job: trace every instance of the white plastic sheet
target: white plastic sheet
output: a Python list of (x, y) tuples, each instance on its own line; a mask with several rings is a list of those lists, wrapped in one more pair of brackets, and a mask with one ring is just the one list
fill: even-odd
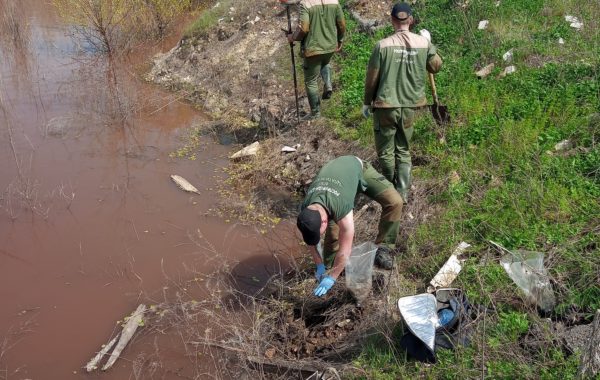
[(440, 325), (437, 313), (437, 301), (434, 295), (430, 294), (420, 294), (418, 295), (405, 297), (398, 299), (398, 308), (410, 331), (419, 339), (426, 344), (429, 349), (434, 353), (435, 339), (435, 331)]
[(502, 248), (507, 252), (501, 259), (500, 263), (509, 276), (524, 293), (529, 302), (536, 304), (542, 311), (547, 312), (551, 311), (554, 307), (556, 303), (555, 296), (550, 283), (546, 268), (544, 266), (544, 254), (539, 252), (534, 252), (519, 250), (513, 252)]

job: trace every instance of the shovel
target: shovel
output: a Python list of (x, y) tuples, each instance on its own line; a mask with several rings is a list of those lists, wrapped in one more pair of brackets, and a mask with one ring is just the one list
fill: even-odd
[(438, 132), (438, 137), (441, 142), (445, 142), (444, 131), (445, 127), (450, 121), (450, 115), (447, 106), (439, 104), (439, 101), (436, 88), (434, 76), (432, 73), (428, 73), (428, 76), (430, 83), (432, 91), (433, 103), (430, 107), (433, 117), (435, 121), (438, 126), (442, 127), (441, 131)]
[(447, 106), (439, 104), (439, 99), (437, 93), (434, 76), (432, 73), (428, 73), (428, 77), (431, 85), (432, 90), (433, 104), (429, 107), (431, 107), (432, 115), (434, 119), (438, 125), (443, 126), (450, 122), (450, 117)]

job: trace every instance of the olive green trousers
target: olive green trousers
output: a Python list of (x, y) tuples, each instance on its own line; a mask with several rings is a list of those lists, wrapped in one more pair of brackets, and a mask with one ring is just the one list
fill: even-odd
[(334, 53), (327, 53), (329, 54), (324, 54), (306, 57), (303, 64), (305, 87), (312, 115), (318, 114), (320, 111), (320, 101), (321, 101), (319, 92), (318, 79), (320, 75), (324, 83), (324, 87), (330, 91), (332, 87), (331, 80), (331, 73), (330, 60)]
[(414, 122), (416, 118), (421, 112), (419, 108), (402, 107), (400, 108), (376, 108), (373, 113), (375, 145), (383, 175), (392, 182), (406, 203), (411, 183), (411, 176), (412, 162), (409, 148), (414, 130)]

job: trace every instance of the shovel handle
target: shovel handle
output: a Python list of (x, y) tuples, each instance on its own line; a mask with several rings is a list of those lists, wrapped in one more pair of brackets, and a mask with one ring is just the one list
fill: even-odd
[(431, 87), (432, 91), (432, 95), (434, 104), (439, 104), (439, 100), (438, 98), (436, 86), (434, 76), (433, 74), (428, 72), (428, 77)]

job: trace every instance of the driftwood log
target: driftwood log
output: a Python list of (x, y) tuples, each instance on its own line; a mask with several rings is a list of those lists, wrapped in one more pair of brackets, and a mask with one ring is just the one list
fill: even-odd
[(600, 310), (597, 310), (594, 318), (593, 325), (592, 334), (586, 347), (583, 353), (582, 352), (581, 362), (578, 373), (578, 378), (585, 379), (594, 378), (600, 371)]
[(142, 323), (144, 314), (146, 310), (146, 306), (141, 303), (133, 314), (128, 320), (122, 331), (121, 335), (117, 344), (106, 364), (102, 369), (104, 371), (110, 368), (116, 361), (127, 344), (131, 339), (135, 333), (139, 325)]
[(119, 334), (117, 334), (112, 340), (102, 347), (102, 348), (93, 359), (88, 362), (85, 368), (86, 368), (87, 372), (90, 372), (95, 370), (98, 368), (98, 364), (102, 359), (113, 347), (117, 341), (118, 337), (119, 339)]
[(87, 364), (85, 368), (89, 372), (96, 370), (101, 360), (106, 356), (113, 346), (115, 347), (106, 364), (102, 368), (103, 371), (109, 369), (119, 357), (121, 353), (135, 333), (138, 327), (142, 324), (144, 315), (146, 308), (145, 304), (140, 304), (132, 315), (128, 319), (122, 331), (113, 338), (105, 345), (102, 348)]

